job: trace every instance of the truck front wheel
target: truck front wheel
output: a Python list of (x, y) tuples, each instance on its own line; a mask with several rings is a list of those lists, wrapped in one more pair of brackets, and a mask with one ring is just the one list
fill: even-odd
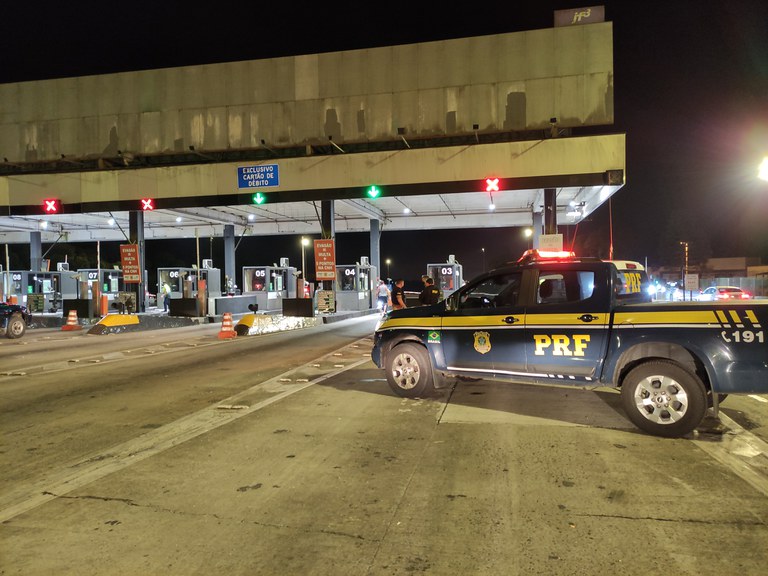
[(707, 405), (706, 390), (701, 380), (673, 362), (661, 361), (647, 361), (632, 369), (623, 382), (621, 392), (623, 406), (630, 420), (639, 428), (651, 434), (666, 437), (680, 437), (692, 431), (701, 423), (706, 413)]
[(6, 331), (6, 336), (11, 339), (20, 338), (23, 336), (26, 330), (26, 323), (23, 318), (20, 314), (13, 314), (8, 320)]
[(386, 377), (391, 389), (399, 396), (411, 398), (424, 397), (434, 393), (434, 389), (431, 364), (427, 352), (423, 347), (413, 343), (403, 343), (392, 349), (386, 356), (385, 365)]

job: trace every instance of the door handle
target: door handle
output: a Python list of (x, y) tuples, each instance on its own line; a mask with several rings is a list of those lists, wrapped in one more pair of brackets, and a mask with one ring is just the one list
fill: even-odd
[(520, 321), (519, 319), (513, 316), (508, 316), (504, 318), (503, 321), (504, 322), (508, 324), (512, 324), (516, 323)]
[(584, 322), (590, 322), (596, 320), (600, 319), (599, 318), (598, 316), (594, 316), (590, 314), (584, 314), (580, 316), (579, 315), (578, 319)]

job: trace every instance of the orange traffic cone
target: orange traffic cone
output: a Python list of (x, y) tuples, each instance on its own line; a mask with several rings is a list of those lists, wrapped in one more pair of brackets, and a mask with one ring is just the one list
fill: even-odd
[(221, 339), (234, 338), (238, 335), (237, 334), (234, 329), (233, 323), (232, 316), (230, 312), (225, 312), (223, 315), (222, 326), (217, 338)]
[(73, 309), (69, 309), (68, 316), (66, 325), (62, 326), (62, 330), (66, 331), (79, 330), (83, 327), (78, 323), (77, 312)]

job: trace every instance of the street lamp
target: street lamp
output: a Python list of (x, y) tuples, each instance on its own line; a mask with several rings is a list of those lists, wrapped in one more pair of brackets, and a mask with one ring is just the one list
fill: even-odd
[(485, 247), (481, 248), (483, 261), (483, 272), (487, 271), (486, 270), (486, 266), (485, 251)]
[(758, 172), (758, 177), (764, 181), (768, 181), (768, 155), (762, 161), (759, 167)]
[(525, 228), (523, 232), (523, 234), (527, 240), (529, 250), (531, 247), (531, 239), (533, 235), (533, 230), (530, 228)]
[(387, 267), (387, 280), (389, 280), (390, 276), (390, 269), (391, 259), (387, 258), (385, 261), (385, 263)]
[(684, 241), (680, 241), (680, 245), (684, 247), (684, 266), (683, 271), (684, 269), (683, 280), (683, 300), (685, 300), (685, 278), (688, 274), (688, 253), (689, 247), (688, 242)]

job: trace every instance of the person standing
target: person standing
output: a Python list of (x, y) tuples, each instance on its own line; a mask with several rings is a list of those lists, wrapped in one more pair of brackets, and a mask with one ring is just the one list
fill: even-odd
[(387, 309), (391, 304), (391, 292), (383, 279), (379, 279), (377, 289), (377, 293), (378, 307), (382, 314), (386, 314)]
[(162, 290), (161, 294), (163, 298), (164, 311), (167, 312), (169, 311), (169, 307), (170, 299), (171, 289), (167, 282), (163, 282), (162, 286)]
[(394, 287), (391, 293), (393, 310), (398, 310), (406, 308), (406, 302), (404, 288), (404, 279), (397, 279), (395, 283)]
[(423, 305), (429, 305), (438, 303), (442, 298), (441, 290), (434, 284), (434, 280), (431, 278), (427, 278), (425, 282), (425, 287), (419, 295), (419, 302)]

